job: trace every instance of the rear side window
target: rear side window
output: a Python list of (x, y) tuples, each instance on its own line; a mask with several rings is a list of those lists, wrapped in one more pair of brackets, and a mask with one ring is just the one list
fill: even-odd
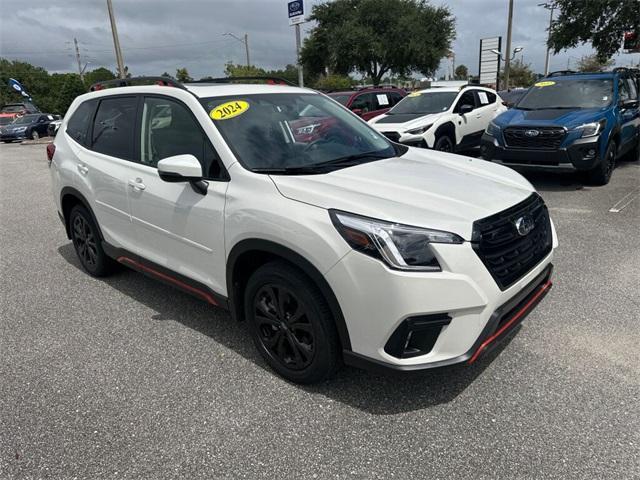
[(86, 101), (79, 106), (72, 115), (67, 124), (66, 131), (69, 136), (77, 142), (84, 146), (89, 146), (88, 137), (89, 125), (92, 119), (96, 104), (96, 101), (89, 100), (91, 101)]
[(128, 160), (134, 160), (134, 135), (137, 101), (137, 97), (117, 97), (103, 99), (100, 103), (94, 121), (92, 133), (92, 149), (97, 152)]

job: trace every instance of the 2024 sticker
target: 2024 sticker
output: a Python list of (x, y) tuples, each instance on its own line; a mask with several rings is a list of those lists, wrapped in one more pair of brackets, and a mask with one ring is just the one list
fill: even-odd
[(225, 120), (233, 118), (240, 115), (244, 113), (248, 110), (250, 106), (248, 102), (240, 100), (235, 100), (233, 101), (227, 102), (219, 105), (213, 108), (210, 112), (210, 117), (214, 120)]
[(543, 82), (538, 82), (533, 85), (536, 87), (545, 87), (555, 85), (556, 82), (552, 81), (541, 81)]

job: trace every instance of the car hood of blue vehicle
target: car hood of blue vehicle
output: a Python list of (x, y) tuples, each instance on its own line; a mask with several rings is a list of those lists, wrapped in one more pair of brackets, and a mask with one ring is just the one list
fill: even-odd
[(563, 126), (569, 129), (588, 123), (598, 121), (606, 115), (607, 108), (573, 109), (575, 110), (559, 109), (525, 110), (514, 108), (502, 114), (496, 118), (495, 122), (499, 127), (514, 126)]

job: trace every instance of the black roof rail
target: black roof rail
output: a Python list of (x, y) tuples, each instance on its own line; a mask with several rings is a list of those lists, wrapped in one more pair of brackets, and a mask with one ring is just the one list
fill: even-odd
[(223, 83), (232, 83), (238, 81), (252, 81), (261, 80), (277, 84), (281, 84), (296, 87), (297, 85), (283, 78), (274, 76), (234, 76), (230, 77), (210, 78), (205, 78), (198, 80), (189, 81), (184, 83), (191, 84)]
[(560, 70), (558, 71), (554, 71), (549, 73), (547, 76), (548, 77), (560, 76), (565, 75), (570, 75), (579, 73), (571, 70)]
[(104, 81), (95, 83), (90, 87), (89, 91), (96, 91), (111, 87), (119, 87), (140, 85), (138, 84), (146, 82), (148, 84), (154, 84), (162, 86), (169, 86), (187, 90), (182, 83), (168, 77), (154, 76), (141, 76), (139, 77), (133, 77), (129, 78)]

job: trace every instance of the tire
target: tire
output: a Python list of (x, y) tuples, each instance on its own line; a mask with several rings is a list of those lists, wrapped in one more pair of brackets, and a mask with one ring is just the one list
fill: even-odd
[(614, 140), (611, 140), (608, 146), (604, 156), (592, 170), (587, 171), (587, 179), (590, 184), (598, 186), (602, 186), (608, 184), (615, 167), (617, 151), (617, 146)]
[(72, 208), (69, 217), (70, 230), (73, 244), (81, 264), (86, 272), (95, 277), (101, 277), (106, 276), (114, 270), (115, 264), (114, 260), (107, 256), (102, 247), (98, 228), (88, 211), (83, 206), (77, 205)]
[(33, 140), (38, 140), (40, 137), (39, 133), (35, 130), (34, 129), (31, 133), (30, 138)]
[(245, 289), (244, 304), (246, 317), (255, 346), (271, 368), (283, 377), (293, 382), (304, 384), (315, 383), (332, 377), (339, 368), (340, 360), (338, 336), (333, 317), (325, 299), (317, 287), (304, 273), (282, 261), (274, 261), (266, 264), (257, 269), (250, 278)]
[(455, 145), (452, 139), (447, 135), (441, 135), (435, 141), (433, 149), (435, 150), (453, 153)]

